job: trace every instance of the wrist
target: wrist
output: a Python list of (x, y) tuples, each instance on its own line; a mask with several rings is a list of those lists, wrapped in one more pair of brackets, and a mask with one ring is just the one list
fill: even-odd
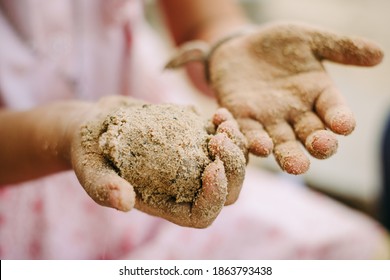
[(90, 107), (88, 103), (76, 101), (61, 101), (38, 107), (25, 113), (28, 118), (32, 130), (31, 134), (32, 136), (30, 146), (32, 156), (40, 166), (40, 171), (36, 174), (40, 176), (48, 174), (72, 169), (71, 160), (71, 146), (76, 134)]
[(55, 104), (53, 109), (57, 111), (57, 117), (56, 121), (58, 130), (55, 132), (54, 139), (55, 137), (54, 143), (58, 143), (58, 150), (53, 152), (58, 153), (59, 157), (58, 159), (70, 168), (71, 168), (71, 148), (74, 143), (78, 138), (78, 133), (80, 133), (80, 129), (81, 125), (85, 122), (93, 110), (93, 104), (84, 102), (74, 101), (67, 102)]
[[(202, 70), (203, 74), (203, 84), (207, 85), (207, 90), (202, 89), (201, 91), (205, 92), (208, 96), (212, 88), (209, 87), (210, 79), (210, 61), (215, 52), (222, 46), (230, 41), (254, 32), (259, 28), (254, 25), (246, 25), (240, 27), (234, 30), (232, 28), (229, 33), (223, 33), (225, 34), (220, 33), (219, 39), (214, 42), (210, 43), (209, 47), (206, 54), (204, 56), (203, 65), (201, 65)], [(198, 67), (196, 72), (191, 69), (195, 64), (188, 64), (187, 66), (188, 72), (191, 78), (195, 75), (195, 76), (199, 76), (199, 70), (200, 72), (199, 63), (194, 66)]]
[(192, 34), (190, 39), (197, 40), (201, 40), (211, 44), (214, 44), (233, 34), (240, 32), (241, 30), (250, 28), (253, 26), (247, 19), (243, 17), (239, 17), (231, 19), (226, 19), (227, 17), (225, 16), (220, 18), (215, 18), (211, 20), (207, 21), (207, 20), (200, 24), (195, 28), (193, 29)]
[(0, 138), (0, 155), (1, 159), (0, 166), (0, 183), (9, 184), (16, 183), (71, 169), (70, 160), (70, 147), (72, 139), (77, 132), (79, 124), (82, 119), (82, 114), (87, 111), (87, 106), (77, 102), (60, 102), (42, 106), (26, 111), (18, 111), (4, 110), (0, 112), (0, 134), (8, 136)]

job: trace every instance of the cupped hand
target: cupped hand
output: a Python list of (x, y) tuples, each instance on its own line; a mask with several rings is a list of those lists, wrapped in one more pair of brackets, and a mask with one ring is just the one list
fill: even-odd
[(135, 200), (135, 195), (134, 190), (130, 183), (119, 176), (117, 172), (113, 167), (104, 157), (100, 151), (98, 141), (99, 136), (102, 132), (101, 125), (105, 118), (111, 111), (120, 106), (131, 104), (137, 104), (136, 100), (122, 97), (111, 96), (100, 99), (97, 103), (90, 104), (86, 110), (75, 120), (75, 125), (70, 126), (72, 133), (70, 148), (70, 157), (73, 169), (80, 183), (89, 196), (100, 205), (110, 207), (122, 211), (129, 211), (134, 208)]
[(205, 43), (189, 43), (179, 50), (178, 55), (169, 63), (167, 67), (177, 67), (190, 61), (199, 60), (206, 62), (208, 80), (216, 95), (220, 105), (228, 109), (238, 122), (242, 131), (248, 140), (250, 153), (260, 156), (267, 156), (272, 152), (281, 168), (289, 173), (300, 174), (308, 170), (310, 162), (301, 147), (300, 141), (312, 156), (321, 159), (327, 158), (336, 152), (338, 144), (335, 134), (349, 135), (355, 127), (355, 119), (345, 100), (333, 83), (322, 64), (324, 59), (343, 64), (362, 66), (372, 66), (377, 64), (383, 59), (383, 53), (377, 45), (365, 39), (340, 35), (324, 30), (306, 25), (294, 23), (277, 23), (258, 28), (232, 37), (216, 46), (208, 48)]
[[(178, 186), (161, 186), (162, 181), (171, 182), (170, 178), (165, 178), (164, 171), (167, 166), (157, 164), (160, 169), (156, 170), (156, 161), (148, 157), (154, 154), (141, 149), (154, 149), (153, 143), (161, 143), (165, 138), (155, 138), (161, 131), (163, 136), (171, 123), (162, 123), (157, 126), (159, 130), (151, 131), (148, 124), (155, 119), (147, 117), (133, 128), (125, 113), (125, 119), (111, 119), (118, 118), (118, 110), (145, 110), (149, 106), (159, 105), (146, 105), (140, 101), (124, 97), (112, 96), (103, 99), (91, 106), (90, 110), (84, 115), (72, 142), (71, 157), (74, 170), (81, 184), (92, 199), (100, 205), (111, 207), (123, 211), (129, 211), (134, 207), (146, 213), (161, 217), (182, 226), (202, 228), (210, 225), (218, 215), (224, 205), (232, 204), (237, 200), (244, 179), (247, 151), (246, 139), (240, 132), (237, 124), (230, 113), (225, 109), (218, 109), (209, 124), (205, 123), (204, 129), (198, 131), (193, 127), (194, 133), (204, 133), (207, 138), (205, 143), (207, 150), (205, 157), (209, 158), (209, 163), (203, 167), (201, 162), (197, 163), (195, 158), (184, 158), (184, 162), (194, 163), (199, 174), (198, 183), (201, 188), (197, 190), (192, 201), (179, 202), (171, 191)], [(129, 141), (126, 135), (140, 129), (146, 133), (153, 133), (154, 137), (152, 143), (143, 145), (137, 152), (127, 149), (119, 151), (117, 146), (111, 142), (116, 140)], [(159, 157), (167, 164), (180, 152), (193, 147), (175, 147), (173, 142), (169, 142), (170, 149), (159, 150)], [(177, 106), (177, 110), (188, 112), (188, 121), (192, 118), (200, 118), (194, 111)], [(146, 199), (142, 194), (142, 183), (146, 179), (149, 191), (152, 195)], [(190, 166), (183, 166), (178, 169), (175, 176), (179, 179), (187, 173), (179, 173), (194, 167)], [(139, 166), (133, 171), (137, 174), (129, 174), (121, 167), (126, 166)], [(157, 187), (150, 186), (156, 178), (160, 183)], [(138, 160), (132, 156), (133, 152), (144, 158)], [(170, 107), (164, 106), (160, 114), (166, 114), (165, 110)], [(168, 190), (168, 196), (163, 191), (164, 189)], [(165, 147), (159, 144), (155, 147)], [(107, 127), (107, 120), (111, 122)], [(174, 118), (176, 122), (181, 120)]]

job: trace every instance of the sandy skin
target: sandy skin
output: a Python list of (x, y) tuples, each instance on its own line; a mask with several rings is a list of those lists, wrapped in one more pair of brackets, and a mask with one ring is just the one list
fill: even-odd
[[(209, 226), (215, 219), (223, 207), (237, 200), (245, 174), (246, 158), (246, 141), (230, 113), (225, 109), (219, 109), (210, 121), (204, 120), (193, 108), (169, 104), (152, 105), (125, 98), (121, 103), (114, 107), (103, 116), (87, 123), (81, 129), (81, 139), (83, 153), (98, 153), (98, 157), (88, 160), (88, 164), (99, 168), (102, 164), (116, 173), (130, 184), (129, 196), (133, 196), (133, 203), (136, 209), (164, 218), (179, 225), (200, 228)], [(87, 191), (94, 200), (103, 205), (111, 198), (105, 189), (88, 190), (87, 185)]]
[(167, 65), (168, 68), (176, 68), (193, 61), (204, 62), (208, 82), (213, 89), (220, 105), (230, 110), (239, 124), (242, 132), (247, 137), (250, 153), (259, 156), (267, 156), (272, 153), (282, 169), (291, 174), (303, 174), (309, 169), (310, 162), (301, 147), (300, 142), (312, 156), (323, 160), (337, 152), (338, 142), (335, 134), (348, 135), (354, 130), (355, 120), (343, 97), (334, 85), (322, 64), (324, 59), (343, 64), (362, 66), (374, 66), (381, 62), (383, 53), (379, 46), (368, 40), (361, 38), (341, 35), (308, 25), (296, 23), (274, 23), (260, 27), (251, 27), (233, 35), (211, 47), (204, 42), (196, 41), (183, 45)]

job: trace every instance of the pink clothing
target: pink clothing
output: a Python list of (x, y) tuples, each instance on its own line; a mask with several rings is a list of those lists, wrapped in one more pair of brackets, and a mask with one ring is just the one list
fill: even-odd
[[(388, 248), (385, 231), (378, 224), (366, 217), (304, 187), (249, 166), (242, 193), (237, 203), (224, 209), (213, 225), (203, 230), (180, 227), (161, 219), (134, 210), (129, 213), (123, 213), (97, 205), (87, 195), (78, 182), (73, 172), (65, 172), (17, 185), (0, 187), (0, 259), (7, 259), (260, 259), (311, 259), (326, 258), (369, 259), (383, 256)], [(25, 109), (56, 100), (75, 98), (93, 100), (108, 94), (130, 95), (153, 102), (195, 103), (196, 98), (185, 90), (184, 83), (178, 77), (161, 71), (167, 57), (163, 44), (156, 39), (142, 17), (142, 2), (135, 0), (0, 0), (0, 104), (9, 108)]]
[(95, 100), (107, 94), (115, 94), (130, 95), (153, 102), (162, 102), (191, 103), (194, 98), (184, 92), (179, 93), (180, 87), (176, 88), (168, 85), (184, 83), (167, 71), (163, 73), (163, 66), (167, 59), (167, 53), (164, 53), (164, 45), (154, 37), (151, 30), (145, 23), (142, 17), (142, 2), (137, 0), (16, 0), (0, 0), (0, 32), (1, 36), (0, 53), (0, 88), (2, 103), (11, 108), (26, 108), (60, 99), (76, 98), (90, 100)]

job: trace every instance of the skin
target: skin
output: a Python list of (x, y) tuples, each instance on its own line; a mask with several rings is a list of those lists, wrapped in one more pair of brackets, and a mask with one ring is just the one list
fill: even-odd
[(378, 45), (365, 39), (345, 36), (310, 26), (296, 23), (277, 23), (240, 33), (216, 47), (212, 45), (207, 48), (204, 42), (187, 43), (168, 64), (167, 68), (175, 68), (196, 60), (204, 62), (207, 68), (208, 80), (214, 91), (220, 105), (230, 110), (238, 122), (242, 131), (248, 140), (250, 153), (260, 156), (267, 156), (272, 153), (282, 169), (291, 174), (302, 174), (309, 169), (310, 162), (299, 144), (300, 141), (311, 155), (320, 159), (328, 158), (336, 152), (338, 144), (334, 133), (344, 135), (350, 134), (355, 126), (355, 120), (352, 112), (326, 72), (321, 62), (325, 59), (342, 64), (362, 66), (373, 66), (381, 62), (383, 53)]
[[(117, 102), (109, 99), (105, 99), (95, 103), (88, 103), (77, 101), (63, 101), (52, 103), (22, 111), (18, 111), (1, 108), (0, 113), (0, 185), (14, 184), (56, 173), (73, 169), (78, 175), (81, 185), (91, 197), (100, 204), (126, 212), (136, 204), (131, 186), (103, 162), (94, 170), (88, 163), (89, 157), (93, 157), (93, 153), (83, 154), (80, 144), (80, 136), (76, 133), (83, 123), (98, 118), (113, 106), (117, 106)], [(178, 43), (199, 38), (208, 38), (215, 41), (222, 35), (247, 21), (242, 12), (233, 1), (219, 0), (210, 1), (206, 0), (189, 1), (161, 0), (159, 2), (166, 17), (168, 26), (175, 35)], [(215, 201), (207, 197), (212, 196), (216, 175), (222, 167), (217, 163), (209, 168), (204, 177), (205, 193), (199, 200), (200, 209)], [(192, 80), (206, 91), (210, 89), (203, 81), (202, 70), (195, 67), (190, 75)], [(185, 214), (182, 219), (182, 223), (191, 224), (187, 219)], [(233, 195), (226, 200), (232, 202), (237, 198)], [(187, 204), (183, 213), (189, 209)]]
[(51, 174), (71, 169), (70, 156), (70, 143), (73, 137), (73, 132), (76, 128), (80, 119), (84, 116), (91, 106), (91, 104), (70, 101), (68, 102), (60, 102), (34, 108), (30, 110), (22, 111), (16, 111), (4, 109), (0, 110), (0, 153), (1, 157), (0, 166), (0, 185), (19, 183)]
[[(101, 128), (105, 119), (120, 107), (131, 109), (133, 105), (141, 107), (144, 103), (134, 99), (113, 96), (102, 99), (99, 103), (105, 110), (99, 111), (99, 115), (80, 125), (82, 133), (75, 133), (72, 150), (72, 163), (77, 176), (87, 193), (99, 204), (105, 206), (115, 205), (118, 210), (129, 211), (134, 207), (146, 213), (161, 217), (182, 226), (201, 228), (209, 226), (219, 214), (223, 206), (234, 203), (238, 198), (245, 175), (245, 168), (246, 141), (239, 129), (231, 114), (225, 109), (221, 108), (216, 111), (213, 117), (213, 127), (211, 128), (205, 125), (204, 129), (209, 131), (210, 138), (208, 144), (209, 156), (211, 163), (206, 166), (201, 175), (202, 187), (193, 202), (179, 203), (172, 200), (165, 200), (158, 204), (154, 204), (146, 202), (136, 194), (132, 185), (118, 176), (99, 147), (99, 140)], [(97, 170), (102, 175), (101, 179), (96, 177)], [(160, 129), (164, 129), (165, 125), (161, 124)], [(144, 154), (140, 149), (139, 154)], [(145, 122), (150, 121), (145, 118)], [(163, 152), (160, 156), (164, 156)]]
[[(211, 57), (209, 73), (212, 87), (210, 87), (204, 76), (205, 64), (188, 64), (187, 69), (191, 79), (198, 88), (209, 94), (215, 94), (221, 104), (225, 104), (239, 122), (240, 127), (247, 138), (250, 152), (263, 156), (268, 155), (272, 150), (283, 168), (292, 173), (304, 172), (308, 162), (297, 145), (296, 139), (305, 139), (306, 147), (319, 157), (326, 157), (335, 142), (327, 131), (322, 129), (325, 125), (342, 134), (348, 134), (355, 126), (350, 110), (346, 109), (344, 100), (333, 86), (320, 64), (323, 59), (329, 59), (335, 62), (367, 66), (377, 64), (383, 56), (377, 46), (360, 39), (342, 38), (356, 46), (358, 52), (328, 45), (327, 40), (330, 34), (319, 30), (314, 33), (307, 28), (299, 28), (294, 31), (307, 34), (312, 40), (298, 42), (294, 41), (294, 36), (282, 36), (277, 29), (261, 29), (256, 33), (236, 38), (220, 46)], [(81, 184), (89, 195), (102, 205), (125, 211), (137, 206), (131, 186), (102, 161), (98, 168), (93, 168), (89, 163), (89, 157), (97, 156), (92, 153), (86, 153), (81, 147), (79, 128), (86, 122), (99, 118), (109, 110), (118, 105), (115, 100), (104, 99), (97, 103), (86, 103), (77, 101), (57, 102), (24, 111), (0, 110), (0, 173), (0, 185), (16, 183), (67, 170), (74, 170), (77, 174)], [(193, 40), (202, 40), (203, 47), (193, 59), (204, 61), (207, 57), (207, 53), (216, 42), (250, 23), (234, 1), (222, 0), (159, 0), (174, 40), (178, 45)], [(303, 90), (307, 86), (296, 72), (291, 72), (287, 66), (290, 61), (268, 60), (264, 58), (278, 54), (278, 59), (283, 50), (279, 48), (265, 49), (258, 46), (274, 32), (285, 42), (294, 43), (298, 49), (308, 50), (308, 54), (316, 54), (307, 57), (307, 65), (316, 65), (317, 71), (309, 70), (306, 74), (319, 81), (320, 85), (317, 90), (312, 84), (309, 90)], [(216, 200), (212, 198), (216, 179), (221, 173), (221, 164), (215, 163), (204, 172), (204, 193), (199, 201), (199, 210)], [(298, 100), (305, 105), (303, 110), (298, 110), (299, 114), (283, 101), (293, 97), (294, 87)], [(220, 74), (241, 57), (248, 62), (236, 68), (230, 68), (232, 73)], [(238, 87), (240, 74), (249, 86), (255, 88), (254, 92), (244, 91)], [(265, 97), (270, 100), (265, 109), (275, 108), (273, 117), (279, 121), (269, 121), (270, 112), (265, 113), (262, 102)], [(217, 128), (234, 141), (235, 137), (230, 131), (235, 129), (225, 124)], [(221, 124), (222, 120), (228, 117), (223, 114), (216, 114), (213, 119), (216, 125)], [(227, 141), (217, 138), (214, 152), (218, 153), (218, 143), (225, 145)], [(233, 202), (240, 191), (236, 188), (231, 197), (226, 200)], [(316, 126), (305, 126), (306, 121), (315, 119)], [(186, 205), (182, 211), (188, 213), (190, 205)], [(191, 221), (186, 220), (187, 215), (183, 218), (191, 227)], [(284, 74), (285, 79), (280, 79), (280, 73)], [(291, 126), (291, 120), (295, 120), (295, 125)], [(277, 97), (283, 92), (283, 99)], [(312, 131), (322, 131), (312, 135)], [(254, 71), (248, 77), (247, 72)], [(234, 143), (241, 148), (242, 144)], [(189, 61), (181, 60), (183, 64)], [(333, 41), (337, 37), (331, 36)], [(278, 100), (277, 104), (272, 102)]]
[[(233, 204), (239, 197), (245, 174), (245, 154), (247, 156), (246, 141), (239, 129), (231, 114), (225, 108), (219, 108), (213, 116), (213, 123), (216, 129), (213, 132), (208, 144), (209, 152), (209, 157), (214, 160), (204, 169), (202, 177), (202, 187), (199, 194), (193, 203), (178, 203), (170, 202), (163, 208), (156, 208), (145, 203), (137, 197), (135, 207), (145, 212), (162, 217), (175, 223), (184, 226), (199, 228), (204, 228), (210, 225), (221, 211), (223, 206)], [(223, 122), (216, 122), (215, 119), (223, 119)], [(224, 132), (224, 126), (228, 129), (229, 133)]]
[[(6, 109), (0, 109), (0, 176), (0, 185), (14, 184), (56, 173), (73, 169), (79, 177), (81, 185), (91, 197), (100, 204), (120, 210), (127, 211), (137, 204), (131, 186), (103, 162), (95, 170), (88, 163), (89, 157), (93, 157), (93, 153), (83, 154), (80, 144), (80, 136), (76, 133), (83, 123), (98, 118), (113, 106), (117, 106), (116, 101), (105, 99), (95, 103), (88, 103), (77, 101), (61, 101), (23, 111), (17, 111)], [(199, 38), (208, 38), (215, 41), (222, 35), (247, 21), (242, 12), (233, 1), (220, 0), (210, 1), (203, 0), (193, 1), (161, 0), (160, 3), (167, 20), (167, 24), (170, 29), (174, 33), (178, 43)], [(208, 198), (214, 191), (206, 191), (216, 186), (212, 183), (219, 177), (211, 174), (220, 174), (216, 171), (221, 169), (221, 165), (217, 163), (207, 169), (215, 172), (207, 171), (204, 177), (205, 193), (198, 203), (201, 209), (214, 200)], [(190, 75), (192, 80), (206, 91), (209, 89), (202, 79), (201, 70), (195, 67)], [(232, 202), (236, 199), (237, 190), (226, 200)], [(186, 218), (185, 214), (182, 219), (182, 223), (191, 224)], [(229, 171), (225, 174), (228, 178)], [(186, 209), (190, 209), (187, 204)], [(168, 218), (168, 214), (163, 214)]]
[[(241, 8), (234, 0), (195, 0), (158, 0), (160, 6), (173, 40), (176, 45), (180, 46), (187, 42), (194, 40), (200, 40), (208, 44), (212, 44), (247, 25), (251, 23), (250, 22)], [(185, 66), (190, 79), (196, 88), (205, 94), (211, 96), (215, 96), (204, 77), (204, 73), (205, 69), (203, 64), (192, 63)]]
[[(135, 100), (117, 96), (109, 96), (95, 103), (73, 102), (61, 102), (40, 107), (28, 111), (16, 112), (1, 110), (0, 115), (0, 134), (8, 136), (2, 139), (0, 153), (3, 159), (0, 163), (0, 185), (16, 183), (54, 173), (73, 169), (86, 193), (98, 204), (124, 211), (130, 211), (134, 207), (149, 214), (156, 215), (181, 225), (200, 228), (210, 225), (225, 204), (230, 204), (237, 200), (245, 174), (245, 138), (240, 132), (237, 124), (226, 110), (220, 109), (215, 112), (214, 119), (225, 119), (218, 125), (228, 127), (230, 138), (227, 133), (221, 132), (215, 127), (215, 135), (209, 142), (210, 158), (215, 159), (204, 171), (202, 177), (202, 189), (198, 197), (193, 204), (189, 203), (176, 204), (172, 203), (165, 208), (155, 209), (145, 204), (137, 198), (130, 183), (120, 177), (99, 151), (97, 137), (92, 137), (86, 146), (82, 144), (81, 128), (91, 123), (101, 126), (102, 118), (117, 108), (126, 104), (139, 102)], [(231, 169), (223, 164), (228, 161), (232, 154), (236, 157), (242, 156), (241, 166)], [(16, 131), (13, 126), (19, 127)]]

